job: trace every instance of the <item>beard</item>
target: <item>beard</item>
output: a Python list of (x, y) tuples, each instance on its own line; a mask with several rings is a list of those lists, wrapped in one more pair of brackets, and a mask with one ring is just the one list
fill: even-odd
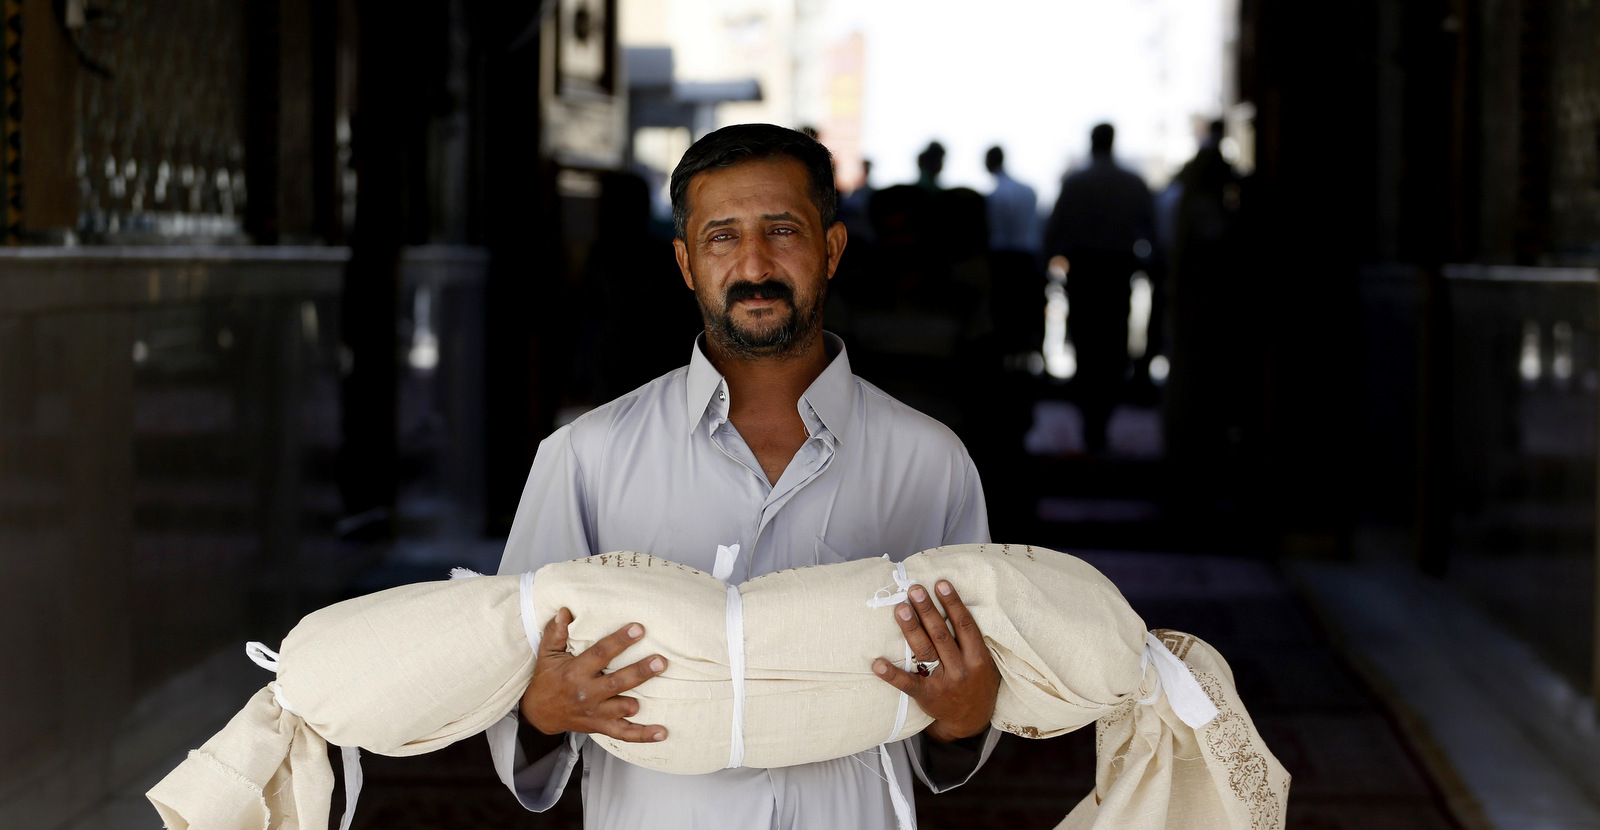
[[(767, 280), (762, 282), (738, 281), (725, 286), (720, 307), (714, 307), (697, 293), (697, 297), (706, 325), (708, 336), (732, 354), (749, 358), (787, 357), (801, 354), (815, 337), (820, 319), (823, 294), (819, 293), (810, 303), (797, 302), (792, 285), (776, 280)], [(777, 322), (758, 327), (736, 321), (733, 316), (733, 305), (744, 299), (761, 299), (782, 300), (788, 311)], [(770, 310), (770, 316), (780, 316), (781, 312), (775, 307)], [(759, 322), (767, 322), (768, 316), (763, 316)]]

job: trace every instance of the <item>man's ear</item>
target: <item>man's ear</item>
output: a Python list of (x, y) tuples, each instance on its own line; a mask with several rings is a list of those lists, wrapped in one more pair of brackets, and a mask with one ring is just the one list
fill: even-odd
[(689, 254), (686, 242), (680, 238), (675, 238), (672, 242), (676, 260), (685, 283), (692, 292), (695, 288), (689, 261)]
[(841, 222), (836, 222), (829, 227), (825, 235), (827, 250), (827, 277), (831, 280), (835, 273), (846, 245), (848, 236), (846, 226)]

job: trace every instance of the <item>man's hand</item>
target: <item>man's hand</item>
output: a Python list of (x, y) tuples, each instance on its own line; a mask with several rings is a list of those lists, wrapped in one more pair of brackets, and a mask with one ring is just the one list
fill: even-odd
[(874, 671), (887, 682), (909, 695), (935, 722), (924, 732), (937, 741), (947, 742), (979, 734), (986, 729), (993, 713), (1001, 678), (976, 623), (949, 581), (940, 580), (936, 587), (948, 618), (948, 625), (923, 587), (915, 584), (908, 591), (909, 602), (896, 606), (895, 615), (916, 660), (923, 662), (940, 661), (926, 678), (903, 670), (881, 657), (874, 662)]
[(665, 726), (634, 724), (625, 719), (638, 713), (638, 700), (621, 695), (665, 670), (666, 660), (657, 654), (606, 675), (602, 671), (609, 663), (644, 635), (643, 627), (635, 622), (600, 640), (576, 657), (568, 652), (568, 629), (574, 615), (562, 607), (542, 632), (534, 674), (519, 704), (522, 718), (545, 735), (566, 732), (597, 733), (628, 742), (651, 742), (666, 739)]

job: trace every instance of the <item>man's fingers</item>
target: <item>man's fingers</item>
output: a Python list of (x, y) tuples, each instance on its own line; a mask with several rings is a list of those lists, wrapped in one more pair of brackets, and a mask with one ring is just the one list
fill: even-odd
[(987, 647), (983, 641), (981, 632), (969, 609), (965, 605), (951, 583), (945, 580), (940, 580), (935, 587), (950, 625), (954, 629), (956, 638), (964, 655), (973, 653), (987, 654)]
[(639, 710), (639, 704), (636, 698), (624, 696), (617, 696), (604, 699), (593, 706), (587, 716), (597, 721), (621, 720), (635, 716)]
[(644, 636), (643, 626), (637, 623), (631, 623), (599, 640), (578, 656), (578, 660), (586, 664), (582, 667), (587, 671), (598, 673), (611, 663), (620, 654)]
[(625, 742), (642, 743), (664, 740), (668, 734), (665, 726), (655, 725), (642, 725), (634, 724), (625, 720), (615, 719), (600, 724), (593, 731)]
[[(894, 608), (896, 622), (900, 626), (913, 655), (919, 660), (929, 660), (938, 659), (938, 650), (930, 639), (919, 614), (907, 603), (902, 603)], [(915, 586), (912, 590), (918, 590)]]
[(557, 613), (546, 625), (540, 639), (540, 653), (550, 652), (557, 653), (565, 653), (568, 647), (568, 627), (573, 618), (569, 610), (564, 607), (559, 609)]
[(919, 585), (913, 585), (908, 593), (909, 600), (916, 610), (922, 627), (933, 644), (935, 654), (933, 658), (923, 657), (924, 652), (916, 651), (920, 659), (956, 660), (959, 656), (959, 647), (951, 634), (948, 626), (936, 607), (926, 589)]
[(882, 679), (899, 690), (914, 698), (918, 697), (920, 690), (919, 678), (899, 668), (884, 658), (878, 658), (874, 661), (873, 668), (874, 672)]
[(667, 661), (661, 655), (655, 655), (639, 661), (617, 671), (604, 675), (601, 680), (601, 690), (608, 697), (613, 697), (636, 687), (665, 670)]

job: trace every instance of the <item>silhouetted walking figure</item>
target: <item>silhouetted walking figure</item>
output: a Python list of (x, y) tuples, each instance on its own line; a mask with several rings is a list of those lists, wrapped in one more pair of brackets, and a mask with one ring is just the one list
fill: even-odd
[(1143, 241), (1146, 256), (1154, 233), (1153, 201), (1149, 188), (1139, 176), (1120, 167), (1113, 160), (1114, 127), (1101, 123), (1091, 130), (1091, 165), (1066, 177), (1046, 229), (1046, 255), (1067, 258), (1068, 332), (1076, 351), (1078, 368), (1074, 384), (1084, 421), (1084, 438), (1089, 451), (1100, 452), (1106, 447), (1108, 422), (1119, 399), (1128, 363), (1127, 339), (1131, 276), (1138, 267), (1141, 256), (1135, 249)]
[(871, 183), (872, 162), (868, 159), (861, 159), (861, 180), (858, 186), (840, 199), (838, 217), (840, 221), (845, 223), (852, 244), (870, 244), (875, 241), (875, 234), (870, 224), (869, 209), (875, 189)]
[(987, 152), (985, 158), (986, 169), (995, 178), (995, 185), (986, 202), (989, 225), (989, 248), (995, 251), (1036, 251), (1035, 230), (1037, 222), (1037, 194), (1033, 188), (1014, 179), (1004, 171), (1004, 150), (999, 146), (993, 146)]
[(917, 161), (919, 172), (917, 186), (929, 192), (937, 192), (941, 189), (938, 183), (938, 179), (942, 171), (946, 150), (939, 141), (930, 141), (926, 148), (918, 156)]
[(1171, 270), (1169, 280), (1172, 369), (1165, 392), (1165, 435), (1168, 458), (1192, 470), (1212, 469), (1238, 441), (1250, 392), (1251, 328), (1244, 323), (1251, 296), (1243, 274), (1239, 228), (1241, 178), (1221, 152), (1224, 124), (1213, 121), (1196, 155), (1180, 170), (1169, 189)]

